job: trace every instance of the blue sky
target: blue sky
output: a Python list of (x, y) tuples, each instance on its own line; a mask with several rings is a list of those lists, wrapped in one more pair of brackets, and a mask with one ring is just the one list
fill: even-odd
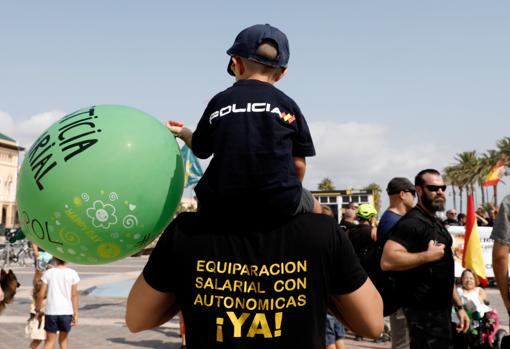
[[(510, 3), (502, 1), (487, 2), (471, 1), (316, 1), (304, 3), (285, 1), (260, 1), (249, 3), (229, 1), (57, 1), (4, 1), (0, 6), (0, 131), (16, 139), (22, 146), (29, 146), (41, 132), (62, 115), (92, 104), (119, 104), (133, 106), (149, 113), (161, 120), (181, 119), (193, 129), (210, 97), (234, 82), (226, 72), (228, 58), (225, 52), (241, 29), (256, 23), (271, 23), (287, 33), (290, 43), (289, 73), (277, 86), (297, 101), (307, 118), (318, 155), (310, 160), (304, 185), (313, 190), (324, 176), (330, 177), (338, 188), (359, 187), (374, 181), (384, 188), (388, 180), (395, 176), (413, 177), (416, 172), (425, 167), (443, 168), (452, 162), (456, 153), (471, 150), (482, 152), (494, 148), (497, 140), (510, 134), (510, 109), (508, 101), (510, 94)], [(508, 192), (507, 185), (501, 185), (500, 193)]]

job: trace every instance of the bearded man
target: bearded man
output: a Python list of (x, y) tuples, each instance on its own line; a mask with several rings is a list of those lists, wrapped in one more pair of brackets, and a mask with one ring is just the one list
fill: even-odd
[(415, 187), (418, 198), (418, 204), (398, 221), (392, 230), (385, 245), (381, 262), (381, 269), (386, 270), (397, 271), (396, 275), (399, 293), (402, 298), (403, 308), (409, 328), (410, 344), (410, 349), (423, 348), (451, 348), (452, 344), (451, 321), (451, 308), (454, 304), (459, 321), (457, 331), (467, 331), (469, 324), (469, 318), (454, 287), (454, 263), (452, 249), (452, 238), (442, 223), (436, 216), (436, 212), (444, 211), (446, 186), (440, 173), (433, 169), (426, 169), (419, 172), (415, 178)]

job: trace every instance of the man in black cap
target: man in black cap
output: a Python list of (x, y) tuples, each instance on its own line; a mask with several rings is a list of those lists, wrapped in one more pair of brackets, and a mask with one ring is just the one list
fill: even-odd
[(404, 215), (414, 206), (415, 194), (415, 186), (407, 178), (401, 177), (394, 177), (388, 184), (386, 190), (389, 196), (389, 206), (382, 216), (378, 225), (377, 238), (378, 241), (383, 244), (388, 238), (389, 233), (391, 229), (400, 219)]
[[(404, 177), (394, 177), (388, 184), (386, 190), (389, 196), (389, 206), (380, 219), (377, 232), (377, 241), (382, 246), (387, 240), (391, 230), (396, 223), (413, 207), (415, 198), (415, 187), (411, 181)], [(390, 315), (391, 339), (393, 349), (404, 349), (409, 348), (409, 334), (407, 328), (404, 312), (400, 309)]]

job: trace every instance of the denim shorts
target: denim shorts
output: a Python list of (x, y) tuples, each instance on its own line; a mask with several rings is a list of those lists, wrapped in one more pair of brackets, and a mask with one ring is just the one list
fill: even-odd
[(337, 340), (342, 339), (346, 337), (346, 331), (344, 325), (337, 320), (333, 315), (327, 314), (326, 320), (325, 343), (327, 345), (334, 344)]
[(71, 322), (73, 318), (73, 315), (45, 315), (45, 324), (44, 329), (48, 332), (55, 333), (59, 331), (62, 332), (70, 332), (71, 328)]

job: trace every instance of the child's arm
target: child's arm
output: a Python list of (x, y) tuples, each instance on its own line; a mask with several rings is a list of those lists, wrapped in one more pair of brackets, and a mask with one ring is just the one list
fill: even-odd
[(177, 137), (181, 138), (190, 149), (192, 148), (192, 136), (193, 134), (191, 130), (185, 127), (183, 123), (178, 121), (172, 120), (165, 122), (165, 126)]
[(71, 321), (72, 326), (76, 326), (78, 321), (78, 309), (79, 305), (78, 298), (78, 293), (77, 289), (78, 285), (77, 283), (72, 285), (71, 292), (71, 298), (73, 309), (73, 316), (72, 323)]
[(297, 178), (301, 181), (302, 183), (304, 178), (306, 170), (306, 159), (303, 157), (293, 157), (295, 170)]
[(47, 288), (47, 284), (43, 282), (41, 282), (41, 286), (38, 293), (36, 294), (35, 299), (35, 308), (36, 314), (39, 318), (42, 316), (42, 312), (41, 312), (44, 299), (46, 296)]

